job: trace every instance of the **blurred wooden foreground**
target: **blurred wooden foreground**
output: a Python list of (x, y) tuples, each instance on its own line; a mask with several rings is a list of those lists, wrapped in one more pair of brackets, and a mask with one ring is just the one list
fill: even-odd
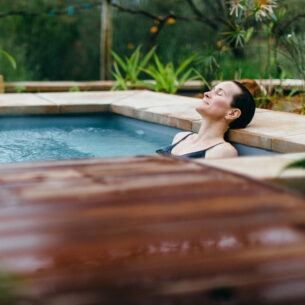
[(188, 161), (154, 156), (133, 157), (11, 164), (0, 167), (0, 304), (54, 304), (59, 305), (108, 304), (189, 304), (305, 304), (305, 199), (278, 188), (254, 180)]

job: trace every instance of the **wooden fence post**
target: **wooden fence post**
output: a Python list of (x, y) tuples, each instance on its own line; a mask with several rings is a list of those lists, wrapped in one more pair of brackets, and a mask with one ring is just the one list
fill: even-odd
[(101, 28), (100, 51), (100, 72), (101, 80), (110, 80), (111, 76), (111, 59), (112, 37), (112, 7), (109, 0), (102, 0), (101, 17)]
[(0, 93), (4, 93), (5, 89), (3, 75), (0, 75)]

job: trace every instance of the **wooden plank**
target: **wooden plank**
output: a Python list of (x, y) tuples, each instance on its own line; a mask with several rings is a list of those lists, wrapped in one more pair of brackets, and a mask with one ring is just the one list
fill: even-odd
[[(305, 300), (305, 199), (286, 190), (248, 178), (186, 160), (153, 156), (24, 163), (0, 166), (0, 274), (7, 282), (4, 286), (18, 298), (30, 304), (220, 304), (303, 304)], [(12, 298), (4, 304), (16, 304), (16, 299)]]

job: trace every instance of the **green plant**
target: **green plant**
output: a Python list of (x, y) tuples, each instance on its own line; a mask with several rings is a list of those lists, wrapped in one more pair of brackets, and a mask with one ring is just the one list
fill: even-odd
[(6, 56), (6, 58), (11, 64), (14, 69), (16, 69), (16, 65), (17, 66), (14, 58), (7, 52), (1, 49), (0, 48), (0, 53), (4, 55), (5, 58)]
[(121, 58), (118, 54), (113, 51), (111, 53), (114, 59), (115, 60), (113, 64), (114, 70), (112, 74), (116, 81), (115, 85), (112, 88), (112, 90), (123, 90), (134, 89), (138, 85), (139, 75), (141, 72), (147, 65), (149, 61), (155, 52), (155, 47), (150, 50), (142, 59), (141, 56), (141, 46), (138, 46), (128, 59), (128, 57)]
[(270, 97), (266, 96), (268, 95), (264, 95), (260, 97), (256, 97), (254, 98), (256, 105), (256, 107), (259, 108), (267, 109), (269, 105), (270, 101)]
[(16, 93), (21, 93), (26, 91), (26, 86), (15, 86), (15, 89)]
[(299, 160), (298, 160), (288, 164), (284, 169), (285, 171), (285, 169), (298, 168), (305, 168), (305, 159), (301, 159)]
[(69, 87), (69, 92), (80, 92), (81, 91), (79, 87), (78, 86), (74, 86), (70, 88)]
[[(227, 3), (229, 10), (226, 23), (225, 22), (226, 28), (222, 33), (223, 39), (231, 50), (236, 58), (241, 59), (246, 58), (247, 54), (247, 48), (252, 37), (256, 38), (259, 36), (253, 35), (260, 27), (263, 31), (260, 33), (264, 33), (264, 44), (266, 48), (266, 51), (264, 55), (265, 59), (265, 63), (261, 67), (260, 71), (264, 78), (266, 74), (268, 78), (272, 71), (272, 67), (273, 60), (271, 57), (273, 48), (274, 36), (274, 25), (277, 20), (276, 15), (276, 9), (279, 7), (278, 0), (228, 0)], [(242, 70), (238, 69), (239, 76), (241, 76)], [(264, 60), (261, 56), (260, 61)]]
[[(202, 76), (193, 68), (188, 68), (189, 64), (193, 61), (195, 56), (190, 57), (184, 61), (176, 68), (172, 62), (167, 63), (166, 65), (162, 64), (157, 54), (154, 54), (154, 65), (150, 65), (147, 69), (142, 68), (143, 71), (153, 78), (154, 82), (138, 82), (143, 86), (155, 91), (160, 92), (164, 92), (172, 94), (175, 94), (182, 85), (187, 81), (202, 78)], [(192, 72), (196, 75), (191, 76)]]
[(236, 48), (240, 47), (244, 47), (245, 44), (249, 42), (250, 38), (251, 38), (254, 31), (254, 30), (253, 26), (246, 30), (242, 28), (236, 23), (231, 25), (231, 31), (228, 31), (223, 33), (225, 41), (230, 45), (234, 46)]

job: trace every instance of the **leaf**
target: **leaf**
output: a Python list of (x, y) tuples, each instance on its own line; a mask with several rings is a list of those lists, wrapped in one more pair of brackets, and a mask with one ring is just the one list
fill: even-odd
[[(190, 80), (190, 77), (189, 77), (192, 71), (192, 69), (189, 69), (189, 70), (185, 72), (182, 76), (179, 81), (179, 85), (183, 85), (187, 80)], [(193, 76), (196, 77), (198, 76)]]
[(305, 168), (305, 159), (300, 159), (302, 160), (298, 160), (289, 164), (285, 167), (285, 169), (294, 168)]
[(170, 62), (167, 66), (167, 76), (166, 74), (167, 80), (168, 88), (164, 89), (171, 94), (174, 94), (177, 90), (177, 86), (178, 82), (177, 81), (177, 77), (174, 66), (172, 62)]
[(155, 53), (156, 47), (153, 47), (145, 56), (142, 60), (140, 64), (140, 67), (144, 68), (147, 64), (148, 62)]
[(299, 88), (293, 88), (289, 94), (288, 93), (288, 97), (291, 97), (295, 95), (299, 90)]
[(193, 56), (187, 59), (178, 67), (176, 75), (178, 76), (194, 59), (195, 56)]
[(156, 85), (155, 83), (151, 83), (143, 81), (137, 81), (136, 85), (140, 87), (144, 87), (154, 91), (156, 91)]
[(154, 60), (158, 70), (162, 76), (163, 75), (166, 73), (164, 65), (162, 64), (158, 56), (155, 53), (154, 58)]
[(1, 53), (6, 57), (13, 67), (15, 70), (17, 66), (15, 59), (7, 52), (3, 50), (0, 50)]
[(211, 86), (209, 82), (195, 69), (193, 67), (192, 71), (193, 70), (196, 75), (195, 75), (193, 79), (195, 78), (196, 79), (200, 79), (209, 90), (211, 90)]
[(131, 80), (132, 84), (135, 82), (136, 82), (139, 72), (140, 72), (138, 68), (140, 56), (140, 45), (133, 53), (129, 59), (127, 59), (128, 65), (129, 79)]
[(112, 73), (112, 74), (116, 80), (116, 84), (110, 89), (112, 90), (127, 90), (128, 88), (125, 78), (122, 75), (120, 71), (116, 62), (113, 63), (115, 64), (113, 64), (115, 72)]
[(156, 79), (158, 76), (154, 67), (152, 66), (151, 66), (146, 69), (142, 68), (141, 70), (152, 77), (152, 78)]
[(125, 71), (127, 70), (127, 66), (118, 54), (117, 54), (113, 51), (111, 51), (111, 53), (114, 58), (123, 70)]
[(246, 31), (244, 41), (245, 39), (245, 43), (248, 43), (251, 38), (254, 31), (254, 27), (251, 27)]

